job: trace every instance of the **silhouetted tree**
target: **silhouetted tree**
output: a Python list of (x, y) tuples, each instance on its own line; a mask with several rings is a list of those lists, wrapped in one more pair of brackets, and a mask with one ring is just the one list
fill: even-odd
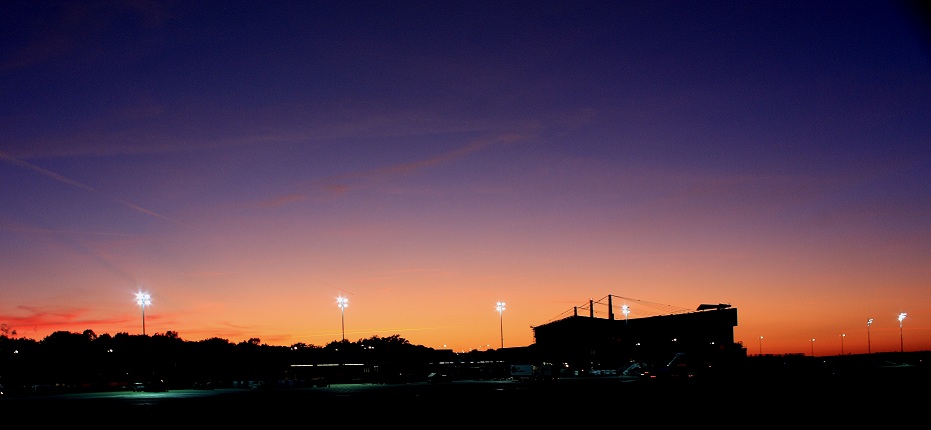
[(4, 323), (3, 323), (1, 324), (0, 325), (0, 336), (5, 337), (15, 337), (17, 334), (16, 330), (12, 329), (11, 328), (8, 324)]
[(43, 384), (77, 390), (118, 389), (134, 382), (147, 383), (163, 379), (170, 387), (181, 388), (197, 386), (233, 386), (233, 381), (293, 382), (308, 375), (294, 369), (293, 364), (334, 363), (361, 363), (373, 371), (354, 376), (369, 382), (381, 381), (385, 379), (404, 380), (423, 373), (433, 358), (432, 349), (412, 344), (398, 335), (383, 337), (375, 336), (355, 341), (341, 340), (332, 342), (322, 347), (299, 342), (289, 347), (263, 345), (259, 338), (251, 338), (238, 344), (216, 337), (194, 342), (183, 341), (175, 330), (148, 336), (125, 333), (96, 335), (91, 329), (80, 333), (57, 331), (38, 342), (30, 339), (11, 339), (7, 336), (0, 337), (0, 380), (21, 387)]

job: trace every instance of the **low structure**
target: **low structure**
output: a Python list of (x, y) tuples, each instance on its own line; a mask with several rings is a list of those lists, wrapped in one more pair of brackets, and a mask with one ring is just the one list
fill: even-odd
[(746, 348), (734, 342), (733, 328), (737, 325), (737, 309), (727, 304), (701, 304), (695, 311), (679, 310), (664, 314), (628, 319), (629, 309), (625, 304), (623, 320), (614, 318), (613, 296), (608, 296), (608, 318), (595, 318), (595, 301), (589, 303), (589, 316), (580, 316), (576, 308), (572, 316), (533, 327), (534, 337), (533, 353), (538, 360), (571, 370), (575, 374), (582, 372), (600, 373), (627, 369), (633, 363), (641, 363), (654, 367), (672, 365), (687, 367), (692, 371), (727, 366), (746, 356)]

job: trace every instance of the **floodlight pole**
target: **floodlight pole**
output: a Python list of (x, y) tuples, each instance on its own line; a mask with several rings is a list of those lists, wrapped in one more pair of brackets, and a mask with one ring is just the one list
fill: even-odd
[(814, 356), (814, 351), (813, 346), (815, 339), (813, 338), (810, 340), (811, 344), (811, 354), (813, 358)]
[(763, 336), (759, 336), (759, 355), (762, 356), (762, 342)]
[(142, 314), (142, 327), (143, 331), (142, 334), (144, 335), (146, 334), (145, 325), (145, 307), (151, 304), (151, 297), (149, 293), (138, 292), (136, 295), (137, 304), (141, 306)]
[(503, 310), (505, 310), (505, 302), (497, 302), (496, 309), (499, 313), (500, 336), (501, 346), (502, 350), (504, 348), (503, 333)]
[(904, 341), (902, 329), (902, 325), (903, 321), (906, 317), (906, 314), (907, 313), (903, 312), (898, 316), (898, 320), (900, 325), (900, 352), (904, 352)]
[(348, 298), (338, 297), (337, 300), (338, 307), (341, 309), (341, 318), (342, 336), (342, 340), (345, 341), (345, 325), (344, 312), (346, 307), (348, 307)]
[(867, 322), (868, 332), (868, 354), (872, 353), (871, 352), (871, 346), (870, 331), (870, 327), (873, 321), (872, 317), (871, 319), (870, 317)]
[(847, 334), (841, 334), (841, 355), (844, 355), (844, 339), (846, 335)]

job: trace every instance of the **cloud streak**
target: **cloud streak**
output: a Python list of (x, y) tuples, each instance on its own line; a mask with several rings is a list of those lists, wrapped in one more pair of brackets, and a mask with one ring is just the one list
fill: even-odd
[(80, 308), (62, 307), (48, 308), (24, 306), (17, 306), (16, 309), (27, 312), (27, 315), (16, 315), (10, 314), (0, 315), (0, 319), (12, 330), (16, 330), (21, 336), (27, 336), (30, 330), (41, 328), (45, 331), (51, 331), (68, 330), (76, 325), (83, 325), (88, 329), (104, 326), (121, 325), (127, 323), (128, 319), (124, 318), (101, 318), (85, 319), (84, 315), (88, 313), (90, 309)]
[(116, 202), (137, 212), (142, 213), (160, 219), (164, 220), (176, 225), (193, 229), (193, 226), (125, 200), (103, 193), (91, 186), (71, 179), (59, 174), (35, 165), (13, 157), (0, 151), (0, 159), (5, 160), (15, 165), (26, 168), (57, 181), (76, 187), (103, 197)]
[(431, 157), (387, 166), (380, 168), (331, 176), (311, 182), (310, 187), (312, 191), (298, 192), (282, 195), (263, 201), (263, 206), (272, 207), (277, 207), (304, 201), (312, 194), (321, 191), (329, 195), (342, 195), (357, 189), (365, 188), (373, 184), (380, 183), (394, 177), (413, 174), (418, 171), (453, 162), (496, 145), (507, 145), (521, 140), (526, 137), (517, 133), (509, 133), (487, 138), (474, 140), (463, 146)]

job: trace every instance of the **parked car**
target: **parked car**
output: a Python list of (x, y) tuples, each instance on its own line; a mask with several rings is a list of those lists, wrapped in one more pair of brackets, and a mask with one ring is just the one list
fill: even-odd
[(154, 380), (146, 383), (141, 382), (137, 382), (133, 383), (131, 387), (132, 391), (139, 392), (165, 392), (169, 391), (166, 383), (162, 380)]
[(453, 380), (449, 375), (444, 373), (432, 372), (427, 375), (428, 382), (438, 383), (441, 382), (449, 382)]

